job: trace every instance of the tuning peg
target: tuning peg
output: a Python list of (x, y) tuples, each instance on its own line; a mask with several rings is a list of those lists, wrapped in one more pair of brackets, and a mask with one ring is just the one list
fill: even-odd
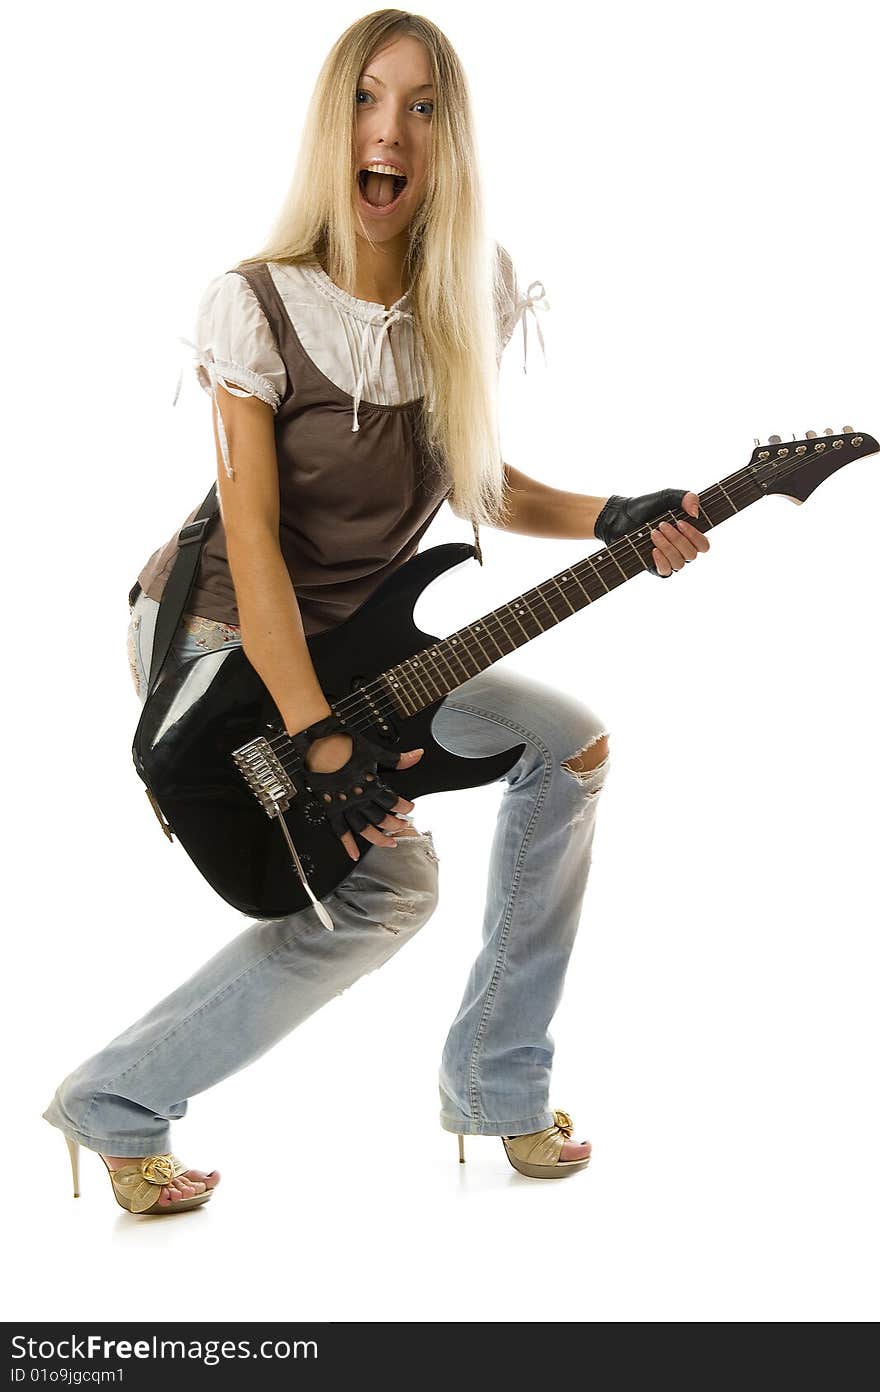
[(781, 438), (778, 434), (774, 434), (769, 437), (768, 442), (770, 444), (777, 444), (781, 443)]
[(759, 447), (761, 443), (760, 439), (756, 437), (754, 440), (755, 447)]
[(853, 433), (853, 427), (844, 424), (843, 429), (843, 433)]
[(813, 439), (817, 437), (817, 432), (811, 430), (807, 430), (804, 438)]
[(823, 432), (826, 436), (830, 436), (834, 434), (834, 430), (830, 427), (827, 427)]

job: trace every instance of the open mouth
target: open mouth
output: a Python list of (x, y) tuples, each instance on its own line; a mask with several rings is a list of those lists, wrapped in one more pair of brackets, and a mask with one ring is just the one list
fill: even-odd
[(404, 175), (396, 176), (363, 169), (358, 173), (358, 182), (361, 198), (371, 208), (377, 211), (386, 212), (396, 206), (406, 187), (408, 181)]

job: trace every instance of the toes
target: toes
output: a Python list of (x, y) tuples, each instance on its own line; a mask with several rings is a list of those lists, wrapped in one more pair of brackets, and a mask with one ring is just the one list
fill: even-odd
[(162, 1202), (176, 1202), (182, 1198), (190, 1196), (191, 1191), (187, 1192), (184, 1188), (181, 1187), (180, 1176), (164, 1187), (162, 1193), (163, 1197)]
[(203, 1193), (207, 1189), (215, 1187), (221, 1177), (218, 1170), (207, 1172), (195, 1169), (189, 1169), (162, 1188), (158, 1201), (163, 1205)]
[(560, 1160), (565, 1161), (571, 1161), (585, 1159), (591, 1155), (591, 1144), (588, 1142), (577, 1143), (565, 1142), (560, 1152)]

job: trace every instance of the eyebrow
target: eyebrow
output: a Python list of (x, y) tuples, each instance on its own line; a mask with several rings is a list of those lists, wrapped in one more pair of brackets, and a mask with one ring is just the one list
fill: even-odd
[[(433, 89), (433, 83), (428, 82), (419, 86), (409, 89), (413, 92), (418, 92), (424, 90)], [(379, 78), (371, 74), (365, 73), (363, 78), (369, 78), (384, 87), (386, 84)]]

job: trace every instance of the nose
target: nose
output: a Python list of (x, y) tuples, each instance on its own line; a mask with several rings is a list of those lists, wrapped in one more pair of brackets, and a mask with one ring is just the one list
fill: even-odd
[(400, 131), (402, 115), (392, 104), (387, 104), (382, 115), (379, 129), (385, 132), (379, 137), (382, 144), (399, 146)]

